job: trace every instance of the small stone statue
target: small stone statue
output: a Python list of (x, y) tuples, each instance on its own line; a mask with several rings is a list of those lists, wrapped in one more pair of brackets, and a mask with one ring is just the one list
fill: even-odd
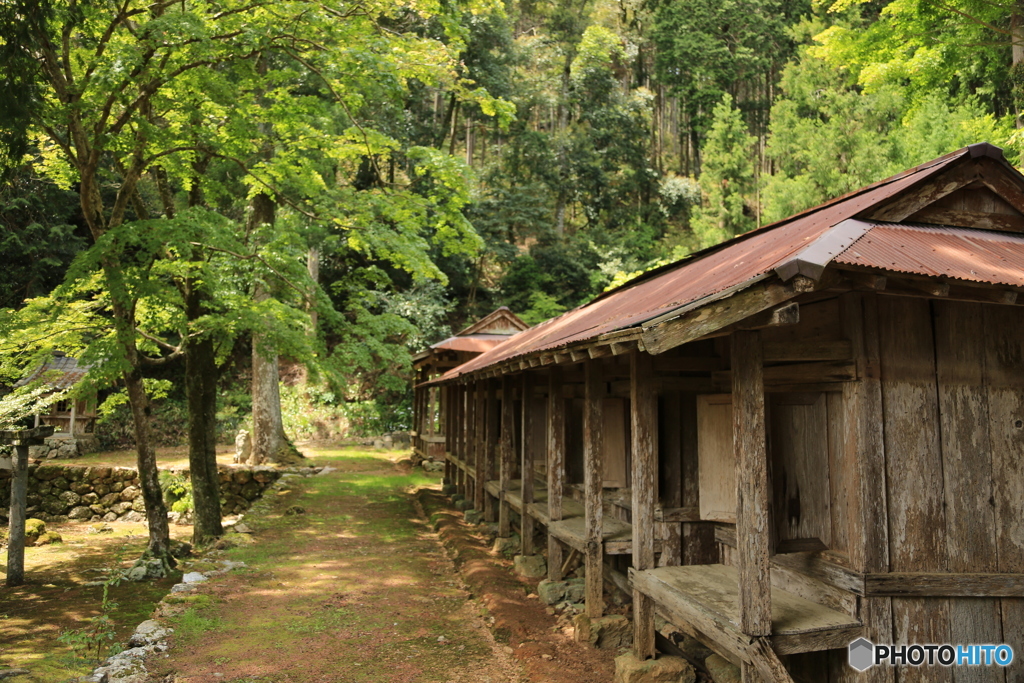
[(233, 462), (237, 464), (248, 462), (252, 447), (251, 435), (248, 431), (243, 429), (238, 432), (235, 441), (235, 452)]

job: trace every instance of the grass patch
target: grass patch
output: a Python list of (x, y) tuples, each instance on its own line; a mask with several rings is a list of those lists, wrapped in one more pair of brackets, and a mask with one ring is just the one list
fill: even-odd
[(209, 613), (203, 608), (191, 606), (180, 615), (172, 620), (175, 629), (175, 633), (180, 639), (191, 640), (204, 633), (219, 628), (221, 624), (220, 618)]

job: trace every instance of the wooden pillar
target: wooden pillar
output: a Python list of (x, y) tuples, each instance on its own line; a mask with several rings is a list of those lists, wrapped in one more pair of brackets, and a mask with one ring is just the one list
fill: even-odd
[(450, 401), (446, 400), (450, 395), (453, 389), (451, 386), (446, 386), (441, 389), (440, 402), (441, 412), (439, 419), (441, 433), (444, 437), (443, 452), (445, 482), (453, 485), (457, 484), (455, 468), (449, 456), (452, 448), (450, 422), (451, 418)]
[(70, 416), (69, 433), (73, 439), (75, 432), (75, 427), (77, 412), (77, 399), (73, 397), (70, 400), (71, 409), (70, 410)]
[(466, 472), (466, 497), (468, 501), (474, 502), (475, 477), (470, 476), (471, 471), (475, 472), (476, 450), (476, 445), (474, 434), (476, 406), (474, 392), (475, 384), (465, 384), (465, 416), (463, 428), (464, 453)]
[[(489, 380), (487, 384), (486, 445), (485, 451), (487, 458), (484, 469), (484, 483), (491, 481), (494, 475), (496, 459), (497, 461), (500, 417), (498, 409), (497, 380)], [(495, 499), (491, 496), (485, 494), (485, 503), (484, 514), (486, 522), (495, 522), (497, 518)]]
[(15, 445), (12, 463), (12, 475), (9, 522), (8, 555), (6, 585), (11, 587), (22, 585), (24, 581), (24, 557), (27, 496), (27, 485), (28, 445)]
[[(548, 445), (547, 452), (547, 490), (549, 523), (562, 520), (562, 500), (564, 487), (565, 465), (565, 402), (562, 392), (562, 369), (554, 365), (550, 370), (548, 385), (547, 436)], [(563, 546), (550, 532), (548, 538), (548, 579), (553, 580), (562, 580)]]
[(474, 509), (483, 512), (485, 505), (485, 494), (487, 453), (486, 428), (487, 402), (487, 383), (483, 380), (478, 380), (476, 384), (475, 403), (476, 402), (474, 435), (475, 439), (475, 460), (474, 465), (476, 477), (474, 492)]
[(771, 590), (769, 573), (771, 518), (766, 446), (764, 386), (763, 377), (763, 353), (760, 331), (738, 331), (732, 334), (731, 345), (732, 399), (733, 413), (733, 439), (737, 465), (737, 552), (739, 579), (740, 630), (751, 636), (771, 636)]
[[(657, 396), (651, 355), (635, 350), (631, 354), (631, 369), (632, 495), (632, 565), (638, 572), (655, 567), (655, 509), (658, 462)], [(655, 656), (655, 607), (653, 599), (637, 590), (633, 590), (634, 627), (634, 654), (640, 660)]]
[(532, 438), (533, 432), (532, 392), (534, 381), (533, 373), (524, 372), (522, 377), (521, 406), (522, 413), (520, 446), (521, 450), (521, 461), (520, 472), (522, 484), (521, 491), (522, 500), (521, 521), (521, 554), (531, 556), (534, 552), (533, 536), (535, 529), (534, 520), (529, 514), (527, 508), (534, 500), (534, 472), (533, 468), (535, 443)]
[(591, 360), (584, 363), (585, 381), (585, 399), (583, 423), (584, 435), (584, 483), (586, 543), (585, 547), (586, 613), (591, 618), (601, 617), (603, 613), (603, 474), (602, 405), (605, 392), (601, 376), (601, 369), (597, 361)]
[(515, 456), (514, 449), (514, 413), (513, 382), (511, 377), (504, 375), (501, 380), (501, 420), (500, 443), (499, 496), (499, 526), (498, 535), (503, 538), (510, 537), (511, 531), (510, 508), (506, 498), (510, 485)]

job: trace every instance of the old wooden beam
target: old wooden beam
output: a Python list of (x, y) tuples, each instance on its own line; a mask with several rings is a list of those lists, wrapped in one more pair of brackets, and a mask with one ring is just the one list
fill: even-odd
[(614, 342), (609, 345), (611, 350), (612, 354), (617, 356), (625, 354), (637, 348), (637, 343), (634, 339), (629, 341), (621, 342)]
[[(655, 567), (655, 509), (658, 463), (657, 444), (658, 424), (658, 403), (651, 355), (635, 350), (631, 355), (631, 401), (632, 471), (632, 563), (635, 570), (643, 571)], [(640, 591), (633, 590), (634, 625), (634, 655), (641, 660), (655, 656), (655, 605), (653, 599)]]
[(742, 322), (763, 311), (776, 307), (805, 292), (813, 291), (817, 286), (814, 282), (801, 276), (796, 276), (790, 282), (782, 283), (774, 280), (755, 284), (726, 298), (695, 307), (671, 319), (656, 322), (644, 328), (642, 339), (645, 349), (652, 354), (660, 354), (670, 349), (715, 333), (731, 325)]
[(603, 501), (602, 497), (603, 473), (603, 460), (602, 407), (604, 395), (604, 384), (602, 380), (600, 364), (594, 360), (585, 364), (585, 391), (583, 420), (584, 442), (584, 494), (586, 542), (585, 550), (586, 612), (591, 619), (603, 616), (603, 549), (602, 545), (603, 523)]
[(736, 331), (731, 338), (733, 437), (737, 460), (737, 519), (740, 625), (742, 632), (752, 636), (770, 636), (771, 630), (770, 537), (772, 523), (766, 447), (765, 404), (761, 336), (759, 331)]
[(872, 220), (892, 222), (899, 222), (927, 206), (978, 179), (979, 169), (973, 161), (965, 161), (955, 168), (940, 174), (935, 178), (922, 183), (912, 192), (899, 194), (891, 201), (875, 209), (868, 218)]
[(827, 361), (847, 361), (853, 358), (852, 342), (845, 340), (804, 341), (770, 342), (764, 343), (764, 362), (804, 362)]
[(587, 350), (590, 359), (597, 359), (612, 355), (612, 350), (610, 345), (603, 345), (599, 346), (590, 346)]
[[(767, 367), (763, 371), (763, 380), (766, 385), (783, 385), (840, 382), (849, 382), (858, 380), (856, 364), (852, 362), (832, 361), (824, 362), (797, 363)], [(732, 371), (722, 371), (711, 374), (713, 381), (717, 384), (729, 384), (733, 376)]]
[(901, 597), (957, 597), (990, 598), (998, 597), (1017, 598), (1024, 597), (1024, 574), (980, 573), (885, 572), (865, 574), (865, 594), (870, 597), (882, 596)]

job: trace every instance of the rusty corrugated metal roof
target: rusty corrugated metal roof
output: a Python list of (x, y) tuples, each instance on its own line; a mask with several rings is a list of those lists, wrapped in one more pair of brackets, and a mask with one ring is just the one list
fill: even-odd
[(541, 351), (550, 350), (593, 339), (601, 335), (631, 328), (722, 292), (755, 283), (802, 251), (834, 226), (888, 200), (895, 195), (943, 171), (953, 164), (972, 155), (972, 149), (964, 148), (781, 221), (747, 233), (682, 260), (655, 270), (580, 307), (529, 329), (445, 374), (438, 380), (445, 381), (512, 359)]
[(509, 335), (503, 334), (472, 334), (466, 335), (454, 336), (432, 345), (431, 349), (482, 353), (492, 348), (505, 340), (509, 339)]
[(879, 269), (902, 273), (948, 278), (976, 282), (1015, 286), (1024, 286), (1024, 236), (977, 229), (878, 223), (833, 260), (837, 263)]

